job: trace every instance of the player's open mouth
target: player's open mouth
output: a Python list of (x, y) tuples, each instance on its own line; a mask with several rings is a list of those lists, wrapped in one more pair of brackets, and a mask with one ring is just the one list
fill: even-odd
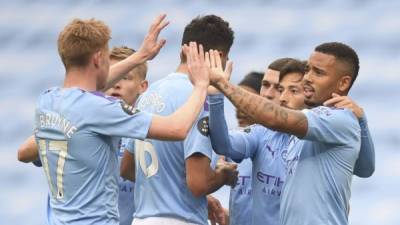
[(308, 85), (304, 85), (304, 94), (306, 98), (310, 98), (314, 93), (315, 92), (313, 87), (312, 87)]
[(117, 98), (121, 98), (121, 95), (117, 93), (113, 93), (110, 95)]

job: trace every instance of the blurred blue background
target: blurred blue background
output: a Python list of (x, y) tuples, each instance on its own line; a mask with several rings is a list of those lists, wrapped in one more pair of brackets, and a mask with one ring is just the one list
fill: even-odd
[[(168, 19), (171, 23), (161, 36), (167, 39), (167, 44), (156, 59), (150, 62), (148, 77), (151, 82), (158, 79), (175, 70), (179, 62), (180, 40), (185, 25), (196, 15), (216, 14), (229, 21), (235, 32), (235, 40), (229, 56), (234, 62), (233, 82), (237, 82), (248, 72), (252, 70), (264, 71), (267, 65), (274, 59), (287, 56), (306, 59), (317, 44), (329, 41), (339, 41), (347, 43), (358, 52), (361, 63), (360, 73), (350, 95), (365, 109), (376, 148), (376, 171), (372, 178), (366, 179), (354, 178), (352, 188), (350, 224), (359, 225), (373, 225), (377, 224), (394, 225), (400, 224), (400, 216), (398, 212), (400, 208), (400, 153), (398, 149), (400, 145), (400, 87), (400, 17), (398, 13), (400, 8), (400, 1), (344, 0), (330, 1), (324, 0), (250, 1), (186, 1), (182, 0), (148, 1), (86, 1), (70, 0), (58, 1), (16, 0), (12, 1), (0, 0), (0, 182), (0, 216), (1, 224), (17, 224), (34, 225), (45, 224), (47, 186), (43, 171), (31, 165), (18, 162), (16, 158), (16, 150), (20, 143), (32, 133), (35, 101), (39, 93), (48, 87), (61, 85), (65, 73), (57, 52), (56, 42), (59, 31), (74, 17), (90, 18), (94, 17), (105, 21), (113, 30), (110, 46), (119, 45), (127, 45), (137, 49), (155, 15), (164, 12), (168, 14)], [(236, 126), (232, 105), (226, 104), (230, 127)], [(216, 194), (227, 207), (228, 189), (224, 188)]]

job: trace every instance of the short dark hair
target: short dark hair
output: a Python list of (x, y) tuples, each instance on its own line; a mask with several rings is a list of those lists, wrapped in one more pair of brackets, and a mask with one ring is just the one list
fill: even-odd
[(339, 42), (328, 42), (317, 46), (315, 49), (316, 52), (318, 52), (334, 56), (337, 60), (345, 64), (347, 68), (343, 68), (353, 77), (350, 87), (352, 86), (357, 77), (359, 70), (359, 59), (357, 54), (354, 49), (347, 45)]
[(302, 61), (297, 59), (293, 59), (290, 61), (285, 65), (283, 67), (280, 71), (279, 78), (279, 82), (281, 82), (284, 77), (288, 74), (293, 73), (300, 73), (303, 77), (306, 71), (306, 65), (307, 65), (305, 61)]
[(258, 72), (252, 71), (245, 76), (242, 81), (239, 82), (239, 85), (244, 86), (246, 86), (254, 90), (258, 93), (260, 92), (262, 80), (264, 75), (262, 72)]
[(207, 51), (211, 49), (222, 51), (226, 55), (227, 55), (233, 43), (234, 38), (234, 34), (233, 30), (229, 27), (229, 23), (225, 21), (221, 18), (215, 15), (207, 15), (205, 16), (199, 16), (194, 19), (185, 27), (182, 40), (182, 45), (187, 44), (192, 41), (196, 42), (203, 45), (204, 51)]
[(296, 59), (285, 57), (287, 58), (280, 58), (275, 60), (271, 63), (269, 64), (268, 69), (275, 70), (275, 71), (279, 71), (280, 72), (285, 65), (289, 62), (293, 60), (294, 60)]

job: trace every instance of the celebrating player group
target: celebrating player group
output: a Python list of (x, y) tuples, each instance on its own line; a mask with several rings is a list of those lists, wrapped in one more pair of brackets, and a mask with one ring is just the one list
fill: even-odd
[[(66, 71), (63, 85), (45, 90), (39, 97), (36, 105), (34, 133), (18, 148), (18, 159), (42, 167), (48, 183), (47, 219), (48, 225), (98, 225), (204, 225), (208, 224), (233, 225), (348, 225), (352, 176), (368, 177), (373, 174), (375, 166), (374, 148), (363, 109), (347, 96), (359, 72), (358, 54), (348, 45), (337, 42), (322, 43), (311, 50), (309, 58), (305, 61), (289, 57), (276, 59), (267, 66), (265, 72), (250, 72), (236, 85), (231, 83), (232, 62), (228, 61), (230, 49), (234, 41), (234, 32), (227, 21), (216, 15), (197, 16), (184, 29), (180, 54), (180, 63), (161, 79), (151, 84), (146, 80), (147, 62), (155, 57), (165, 44), (165, 40), (159, 38), (160, 33), (169, 23), (163, 13), (154, 20), (140, 47), (135, 50), (125, 46), (109, 48), (111, 30), (103, 21), (75, 19), (65, 26), (58, 36), (57, 48)], [(239, 128), (228, 130), (223, 107), (226, 97), (236, 108)], [(212, 194), (224, 185), (231, 186), (229, 209), (225, 209)]]

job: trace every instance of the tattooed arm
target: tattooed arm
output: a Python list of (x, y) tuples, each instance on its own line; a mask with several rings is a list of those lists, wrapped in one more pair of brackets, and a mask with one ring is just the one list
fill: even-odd
[[(295, 135), (301, 138), (307, 134), (308, 124), (305, 114), (300, 111), (292, 110), (280, 106), (269, 100), (240, 88), (228, 81), (222, 68), (221, 60), (218, 51), (210, 50), (209, 57), (210, 55), (210, 77), (212, 85), (224, 94), (235, 106), (239, 110), (254, 118), (255, 122), (271, 129)], [(231, 64), (226, 65), (231, 67)]]

